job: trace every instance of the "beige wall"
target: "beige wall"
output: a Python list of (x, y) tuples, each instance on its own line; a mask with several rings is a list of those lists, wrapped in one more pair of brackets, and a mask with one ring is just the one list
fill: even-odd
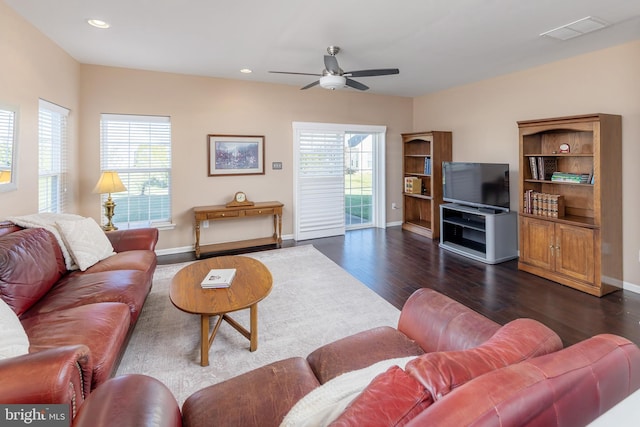
[(38, 211), (38, 107), (39, 97), (72, 110), (69, 118), (70, 132), (70, 184), (67, 190), (71, 201), (70, 210), (76, 209), (75, 203), (77, 175), (76, 159), (77, 155), (77, 126), (79, 98), (78, 86), (80, 67), (76, 61), (31, 25), (26, 22), (2, 1), (0, 1), (0, 79), (0, 103), (18, 107), (19, 113), (18, 134), (17, 191), (0, 192), (0, 217), (33, 213)]
[[(243, 190), (254, 200), (279, 200), (285, 203), (284, 234), (292, 234), (292, 121), (306, 121), (388, 125), (387, 142), (387, 222), (401, 221), (400, 211), (388, 209), (392, 202), (400, 203), (401, 150), (399, 133), (407, 131), (452, 130), (454, 137), (454, 160), (505, 161), (516, 167), (518, 149), (516, 120), (600, 112), (621, 114), (623, 118), (623, 159), (624, 279), (628, 283), (640, 285), (640, 264), (638, 260), (640, 245), (640, 199), (637, 195), (637, 162), (640, 156), (640, 41), (631, 43), (493, 79), (411, 99), (350, 92), (300, 91), (295, 87), (94, 66), (81, 65), (0, 1), (0, 102), (19, 107), (18, 190), (0, 194), (0, 217), (37, 212), (37, 150), (38, 99), (42, 98), (70, 109), (71, 210), (100, 220), (102, 214), (98, 196), (90, 193), (99, 175), (99, 113), (158, 114), (171, 116), (173, 132), (173, 207), (175, 229), (162, 231), (159, 249), (184, 248), (192, 245), (190, 208), (197, 205), (223, 203), (237, 190)], [(266, 172), (265, 176), (225, 177), (206, 177), (206, 137), (207, 133), (258, 134), (266, 136)], [(213, 241), (233, 240), (271, 229), (267, 221), (249, 227), (228, 226), (228, 230), (207, 230), (205, 237)], [(284, 170), (270, 170), (271, 161), (283, 161)], [(517, 194), (512, 192), (512, 204), (517, 205)], [(516, 182), (518, 170), (512, 169)]]
[[(193, 246), (193, 221), (191, 209), (195, 206), (227, 203), (238, 190), (245, 191), (251, 200), (260, 201), (278, 200), (284, 203), (283, 235), (292, 234), (293, 166), (293, 142), (292, 121), (387, 125), (387, 206), (394, 202), (400, 203), (401, 159), (400, 133), (412, 130), (412, 99), (341, 91), (333, 92), (319, 89), (300, 91), (298, 87), (258, 83), (87, 65), (82, 65), (80, 85), (82, 115), (80, 129), (80, 212), (98, 219), (101, 213), (99, 197), (90, 193), (99, 176), (99, 121), (101, 113), (166, 115), (171, 117), (173, 149), (172, 158), (172, 206), (175, 229), (161, 231), (159, 249), (185, 248)], [(265, 175), (226, 177), (207, 177), (207, 134), (265, 135)], [(212, 224), (212, 228), (203, 231), (203, 240), (209, 243), (256, 237), (266, 237), (272, 233), (272, 222), (266, 218), (262, 221), (230, 221)], [(387, 222), (401, 222), (401, 211), (387, 209)], [(271, 170), (272, 161), (283, 161), (283, 170)]]
[[(518, 130), (516, 121), (523, 120), (593, 113), (607, 113), (623, 115), (623, 174), (624, 280), (627, 284), (640, 285), (640, 264), (639, 260), (640, 240), (640, 198), (638, 194), (638, 162), (640, 158), (640, 56), (640, 41), (630, 43), (512, 74), (420, 97), (414, 99), (414, 130), (432, 129), (453, 131), (453, 160), (460, 161), (508, 162), (511, 166), (512, 182), (518, 182)], [(512, 187), (511, 206), (518, 206), (517, 187)]]

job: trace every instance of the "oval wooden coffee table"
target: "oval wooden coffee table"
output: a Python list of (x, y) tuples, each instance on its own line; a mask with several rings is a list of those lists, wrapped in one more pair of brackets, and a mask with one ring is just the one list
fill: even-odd
[[(209, 366), (209, 350), (223, 319), (250, 341), (250, 351), (256, 351), (258, 342), (258, 317), (257, 304), (269, 294), (272, 288), (272, 277), (270, 271), (260, 262), (252, 258), (241, 256), (221, 256), (198, 261), (183, 268), (173, 277), (170, 289), (170, 298), (175, 307), (183, 311), (201, 316), (201, 366)], [(236, 274), (230, 287), (219, 289), (202, 289), (201, 282), (211, 269), (236, 268)], [(228, 313), (240, 310), (250, 308), (250, 330), (248, 331), (241, 325), (230, 317)], [(210, 316), (219, 316), (210, 336), (209, 335), (209, 324)]]

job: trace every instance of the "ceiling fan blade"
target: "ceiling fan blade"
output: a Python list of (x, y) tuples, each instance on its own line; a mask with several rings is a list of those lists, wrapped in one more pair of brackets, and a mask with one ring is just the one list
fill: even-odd
[(349, 78), (346, 78), (346, 83), (345, 81), (346, 86), (347, 86), (360, 90), (364, 90), (362, 91), (369, 89), (369, 87), (361, 83), (356, 81)]
[(351, 77), (362, 77), (377, 76), (388, 75), (399, 74), (399, 69), (395, 68), (390, 68), (386, 69), (376, 69), (362, 70), (345, 72), (344, 75)]
[(319, 80), (317, 80), (301, 88), (300, 90), (303, 90), (308, 89), (315, 86), (319, 84)]
[(331, 74), (335, 75), (339, 75), (341, 74), (341, 70), (338, 64), (336, 57), (332, 55), (324, 55), (324, 62), (326, 70)]
[(269, 73), (283, 74), (298, 75), (318, 76), (322, 76), (322, 74), (314, 73), (292, 72), (274, 71), (269, 71)]

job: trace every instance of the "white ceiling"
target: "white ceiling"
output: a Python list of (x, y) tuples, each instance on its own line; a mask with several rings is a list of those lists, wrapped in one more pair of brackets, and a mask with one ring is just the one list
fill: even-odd
[[(330, 45), (340, 46), (342, 50), (337, 57), (341, 68), (347, 71), (374, 68), (400, 68), (400, 75), (356, 78), (372, 88), (367, 92), (391, 95), (416, 96), (500, 75), (596, 50), (640, 39), (640, 0), (324, 0), (320, 1), (290, 0), (255, 0), (233, 1), (207, 0), (3, 0), (10, 6), (77, 60), (84, 63), (302, 86), (313, 81), (315, 77), (271, 74), (268, 70), (319, 73), (324, 69), (323, 56)], [(539, 34), (588, 16), (596, 17), (614, 25), (567, 41), (550, 39)], [(90, 18), (102, 19), (112, 24), (109, 30), (95, 29), (85, 22)], [(253, 70), (252, 74), (241, 74), (239, 70), (246, 67)], [(317, 86), (308, 90), (325, 90)]]

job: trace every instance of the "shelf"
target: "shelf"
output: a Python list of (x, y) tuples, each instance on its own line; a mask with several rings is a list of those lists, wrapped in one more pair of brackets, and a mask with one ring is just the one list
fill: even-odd
[(587, 228), (597, 229), (599, 227), (595, 225), (594, 218), (577, 216), (575, 215), (566, 215), (562, 217), (557, 218), (544, 216), (540, 215), (536, 215), (524, 213), (520, 213), (520, 216), (525, 217), (539, 219), (557, 223), (562, 223), (570, 225), (575, 225)]
[[(621, 173), (622, 151), (622, 116), (598, 113), (578, 116), (519, 121), (519, 160), (520, 174), (518, 178), (519, 190), (519, 269), (600, 297), (620, 287), (623, 281), (622, 254), (623, 227), (621, 203), (623, 178)], [(561, 196), (564, 204), (564, 216), (553, 217), (529, 213), (526, 196), (528, 191)], [(558, 172), (591, 176), (588, 182), (553, 181), (549, 172), (554, 169)], [(545, 158), (545, 176), (535, 172), (541, 170), (539, 158)], [(570, 146), (569, 152), (559, 152), (562, 145)], [(535, 176), (547, 179), (531, 179)]]
[(452, 160), (452, 132), (438, 131), (424, 132), (402, 133), (402, 142), (403, 178), (414, 178), (411, 183), (415, 186), (418, 179), (421, 191), (416, 194), (403, 192), (406, 187), (402, 186), (402, 209), (403, 229), (435, 240), (439, 237), (440, 215), (439, 206), (442, 202), (442, 162)]
[(403, 193), (404, 196), (411, 197), (420, 198), (418, 199), (432, 200), (432, 197), (428, 195), (418, 194), (407, 193)]
[(466, 220), (462, 218), (457, 218), (442, 218), (443, 223), (448, 223), (480, 231), (484, 232), (486, 228), (484, 221), (480, 221)]
[(556, 153), (546, 154), (538, 153), (536, 154), (525, 154), (522, 156), (527, 157), (592, 157), (595, 155), (592, 153)]
[(561, 181), (541, 180), (529, 179), (524, 179), (525, 182), (536, 183), (546, 184), (563, 185), (581, 186), (592, 187), (594, 186), (594, 184), (584, 183), (571, 182)]

